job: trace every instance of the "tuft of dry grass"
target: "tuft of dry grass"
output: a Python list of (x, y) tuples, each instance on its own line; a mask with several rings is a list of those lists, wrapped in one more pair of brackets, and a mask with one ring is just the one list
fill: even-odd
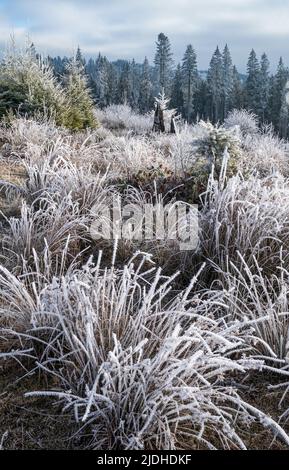
[[(200, 244), (196, 250), (180, 253), (176, 245), (165, 240), (157, 242), (92, 240), (89, 229), (99, 207), (121, 193), (112, 183), (118, 178), (126, 184), (137, 175), (166, 170), (178, 182), (198, 160), (196, 142), (207, 144), (209, 126), (180, 124), (175, 135), (152, 134), (149, 129), (151, 116), (137, 116), (124, 106), (98, 111), (105, 127), (72, 135), (45, 119), (37, 121), (21, 117), (0, 128), (3, 155), (0, 165), (2, 193), (12, 213), (5, 211), (2, 220), (0, 282), (1, 366), (7, 375), (0, 385), (9, 389), (3, 396), (0, 423), (0, 436), (9, 435), (0, 441), (5, 448), (67, 448), (125, 449), (252, 448), (289, 446), (286, 421), (288, 414), (288, 295), (289, 215), (286, 146), (267, 129), (258, 130), (253, 116), (232, 114), (221, 130), (222, 137), (234, 126), (239, 125), (240, 158), (236, 157), (235, 175), (225, 174), (231, 156), (227, 149), (216, 156), (222, 162), (220, 179), (213, 179), (214, 169), (207, 175), (208, 185), (199, 199)], [(146, 202), (163, 201), (163, 195), (127, 185), (121, 194), (124, 201), (143, 206)], [(38, 427), (44, 412), (47, 429)], [(269, 392), (273, 403), (265, 403)], [(258, 390), (260, 401), (253, 397)], [(61, 409), (64, 416), (55, 418)]]

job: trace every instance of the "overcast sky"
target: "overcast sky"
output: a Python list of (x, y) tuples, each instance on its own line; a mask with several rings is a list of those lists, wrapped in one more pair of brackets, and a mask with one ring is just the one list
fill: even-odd
[(95, 56), (100, 52), (107, 55), (109, 59), (124, 58), (142, 61), (146, 54), (151, 61), (154, 55), (156, 35), (162, 31), (170, 37), (176, 63), (180, 60), (187, 44), (191, 42), (197, 51), (199, 68), (207, 69), (210, 58), (217, 44), (223, 48), (227, 41), (232, 53), (233, 60), (241, 71), (245, 71), (248, 54), (253, 46), (259, 55), (266, 50), (274, 68), (281, 54), (289, 65), (289, 0), (0, 0), (0, 45), (3, 47), (12, 33), (20, 44), (28, 34), (40, 52), (56, 55), (72, 55), (79, 44), (86, 56)]

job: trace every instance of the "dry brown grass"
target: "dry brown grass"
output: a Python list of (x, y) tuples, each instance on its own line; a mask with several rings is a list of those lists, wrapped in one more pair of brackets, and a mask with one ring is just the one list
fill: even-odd
[(5, 192), (5, 188), (1, 185), (1, 181), (10, 183), (21, 186), (24, 182), (26, 178), (26, 171), (22, 163), (18, 161), (11, 159), (1, 158), (1, 148), (0, 151), (0, 210), (4, 215), (8, 217), (13, 216), (17, 216), (20, 212), (21, 198), (16, 196), (12, 201), (8, 198)]
[(74, 429), (73, 424), (69, 418), (61, 414), (59, 407), (53, 406), (53, 400), (40, 397), (25, 398), (24, 394), (27, 390), (42, 389), (47, 385), (39, 376), (35, 375), (19, 380), (25, 374), (25, 370), (14, 361), (10, 361), (1, 362), (0, 369), (0, 437), (7, 433), (2, 447), (7, 450), (39, 450), (43, 449), (48, 450), (63, 450), (73, 447), (73, 441), (69, 440)]

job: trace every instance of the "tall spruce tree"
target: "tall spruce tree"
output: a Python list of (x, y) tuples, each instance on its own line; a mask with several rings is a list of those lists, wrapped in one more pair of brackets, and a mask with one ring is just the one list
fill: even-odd
[(137, 109), (138, 107), (139, 93), (139, 87), (140, 75), (138, 67), (135, 61), (135, 59), (133, 59), (130, 65), (131, 88), (131, 90), (129, 100), (130, 105), (133, 109)]
[(142, 72), (140, 80), (140, 85), (138, 105), (139, 105), (139, 109), (141, 113), (145, 113), (149, 111), (152, 107), (153, 105), (153, 98), (152, 91), (153, 87), (150, 74), (150, 70), (149, 63), (147, 58), (146, 56), (142, 67)]
[(233, 79), (233, 69), (231, 55), (228, 46), (226, 45), (223, 52), (222, 57), (223, 72), (222, 75), (222, 118), (225, 119), (228, 113), (232, 106)]
[(171, 95), (171, 99), (170, 103), (172, 107), (172, 108), (176, 109), (178, 113), (183, 114), (184, 114), (184, 101), (182, 87), (181, 85), (182, 81), (182, 69), (180, 64), (178, 64), (175, 73), (174, 78), (172, 84)]
[(130, 104), (131, 100), (132, 87), (131, 72), (130, 66), (129, 62), (126, 61), (123, 66), (119, 81), (118, 94), (118, 98), (120, 103), (123, 104)]
[(86, 63), (85, 59), (82, 54), (80, 47), (78, 45), (77, 51), (75, 57), (75, 59), (78, 65), (82, 67), (85, 67)]
[(66, 98), (68, 103), (68, 107), (65, 112), (63, 120), (65, 127), (75, 131), (90, 128), (95, 128), (98, 124), (93, 111), (94, 106), (88, 86), (87, 79), (84, 72), (84, 69), (78, 61), (74, 58), (72, 59), (67, 67), (66, 88)]
[(289, 102), (288, 98), (289, 94), (289, 83), (287, 82), (284, 87), (281, 100), (281, 105), (279, 121), (279, 133), (282, 138), (287, 138), (289, 129), (288, 130), (289, 116)]
[(158, 35), (158, 39), (156, 43), (156, 51), (154, 63), (155, 63), (156, 80), (157, 92), (164, 90), (167, 95), (170, 89), (171, 76), (172, 70), (172, 55), (170, 42), (168, 38), (163, 32)]
[(259, 116), (261, 115), (261, 74), (260, 67), (258, 59), (253, 48), (249, 56), (247, 67), (246, 95), (246, 100), (247, 108)]
[(54, 118), (57, 124), (63, 125), (63, 114), (67, 107), (67, 101), (62, 87), (55, 77), (53, 70), (49, 65), (48, 61), (43, 61), (35, 52), (34, 48), (27, 47), (25, 51), (17, 51), (13, 42), (11, 51), (6, 54), (2, 61), (0, 68), (0, 117), (6, 114), (8, 110), (22, 114), (27, 114), (31, 116), (35, 114), (42, 114)]
[(109, 93), (109, 63), (106, 57), (99, 55), (96, 62), (96, 88), (97, 92), (96, 96), (97, 102), (100, 107), (104, 107), (108, 105), (110, 100)]
[(238, 109), (240, 109), (244, 107), (244, 90), (240, 77), (239, 73), (236, 67), (237, 66), (233, 66), (232, 79), (232, 96), (231, 100), (232, 110), (233, 108)]
[(113, 104), (117, 102), (118, 84), (117, 72), (113, 64), (109, 62), (108, 63), (108, 72), (107, 70), (108, 78), (108, 103), (109, 105)]
[(206, 120), (210, 118), (211, 114), (211, 96), (209, 88), (208, 81), (204, 79), (199, 78), (198, 85), (198, 91), (195, 98), (195, 104), (196, 118), (199, 119)]
[(219, 47), (217, 47), (212, 57), (209, 68), (207, 77), (208, 85), (210, 96), (211, 103), (210, 118), (214, 123), (222, 119), (222, 94), (223, 72), (223, 67), (222, 56), (220, 52)]
[(193, 118), (194, 108), (194, 103), (195, 97), (197, 90), (198, 80), (197, 61), (197, 57), (192, 45), (188, 45), (184, 55), (182, 63), (181, 76), (181, 81), (183, 97), (185, 112), (185, 116), (188, 122), (191, 122)]
[(277, 72), (271, 81), (270, 97), (269, 100), (270, 119), (274, 126), (277, 131), (280, 132), (280, 116), (282, 105), (284, 101), (283, 94), (284, 96), (284, 91), (288, 78), (288, 70), (285, 66), (282, 57), (281, 57), (278, 64)]
[(268, 110), (268, 106), (270, 86), (270, 77), (269, 73), (270, 65), (267, 55), (264, 53), (261, 58), (260, 81), (260, 113), (261, 111), (260, 117), (263, 122), (265, 122), (267, 118), (269, 118)]

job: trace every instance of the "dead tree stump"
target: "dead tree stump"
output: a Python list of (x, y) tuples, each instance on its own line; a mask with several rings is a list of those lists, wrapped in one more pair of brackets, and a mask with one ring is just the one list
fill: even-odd
[(165, 132), (164, 115), (163, 109), (161, 107), (159, 103), (157, 103), (155, 111), (154, 118), (153, 131), (158, 132)]

